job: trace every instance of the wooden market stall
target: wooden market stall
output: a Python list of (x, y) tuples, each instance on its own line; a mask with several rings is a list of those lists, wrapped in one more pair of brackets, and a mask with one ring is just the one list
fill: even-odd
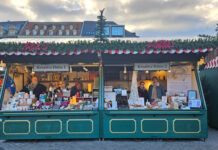
[[(95, 138), (99, 138), (99, 118), (98, 105), (100, 97), (100, 90), (101, 85), (99, 81), (101, 70), (99, 64), (99, 58), (95, 51), (82, 50), (66, 52), (50, 51), (46, 50), (45, 44), (41, 43), (39, 47), (40, 51), (37, 51), (37, 43), (17, 43), (17, 49), (21, 50), (21, 51), (11, 52), (1, 52), (1, 59), (6, 65), (2, 70), (1, 98), (0, 127), (0, 139), (70, 139)], [(47, 88), (47, 92), (43, 94), (47, 96), (44, 99), (42, 94), (37, 98), (33, 90), (23, 92), (24, 87), (30, 89), (29, 85), (27, 87), (26, 84), (33, 76), (38, 78), (38, 82)], [(5, 102), (5, 95), (7, 95), (9, 77), (14, 80), (17, 92), (12, 96), (7, 97)], [(74, 95), (71, 95), (72, 87), (76, 86), (77, 81), (84, 88)], [(61, 89), (63, 83), (68, 83), (69, 89)], [(22, 52), (21, 48), (28, 49), (23, 51)]]
[[(215, 50), (217, 46), (217, 40), (207, 42), (202, 40), (192, 41), (167, 41), (162, 40), (143, 43), (126, 43), (126, 45), (122, 42), (109, 50), (105, 50), (102, 54), (104, 78), (104, 106), (99, 109), (104, 109), (103, 114), (103, 130), (102, 137), (105, 138), (207, 138), (207, 107), (205, 101), (199, 76), (199, 72), (197, 62), (207, 54), (207, 52)], [(164, 94), (159, 98), (152, 100), (153, 94), (149, 87), (154, 76), (158, 77), (159, 83), (163, 86)], [(144, 83), (143, 87), (148, 89), (148, 100), (143, 99), (139, 92), (139, 87), (142, 81)], [(194, 97), (190, 96), (194, 93)]]
[[(31, 42), (23, 43), (0, 43), (0, 56), (2, 63), (1, 87), (0, 136), (1, 139), (53, 139), (108, 138), (207, 138), (207, 109), (202, 91), (201, 83), (199, 79), (197, 61), (215, 48), (217, 41), (198, 41), (165, 41), (143, 42), (117, 41), (111, 41), (104, 43), (100, 43), (83, 41), (63, 43), (35, 43)], [(56, 102), (55, 95), (52, 100), (42, 99), (44, 92), (38, 99), (30, 101), (31, 97), (35, 98), (31, 91), (27, 94), (23, 93), (19, 90), (4, 103), (4, 98), (7, 88), (8, 77), (13, 78), (17, 88), (24, 87), (27, 74), (40, 78), (39, 82), (47, 87), (47, 97), (49, 97), (50, 87), (54, 82), (65, 81), (65, 77), (72, 87), (78, 80), (86, 88), (82, 94), (65, 97), (63, 96), (61, 101), (67, 101), (62, 108), (62, 102)], [(150, 87), (152, 76), (156, 75), (166, 94), (155, 102), (141, 99), (137, 92), (137, 86), (142, 80), (145, 84), (145, 88)], [(189, 99), (189, 95), (188, 91), (192, 94), (193, 98)], [(23, 101), (26, 101), (27, 106), (23, 105)], [(86, 97), (90, 102), (85, 101)], [(61, 105), (56, 109), (57, 104)], [(177, 92), (173, 91), (177, 87)], [(67, 70), (58, 70), (63, 68)], [(82, 76), (87, 76), (88, 72), (88, 78)], [(18, 76), (22, 74), (23, 77)]]
[[(122, 51), (112, 54), (108, 53), (103, 55), (104, 73), (105, 77), (106, 77), (104, 81), (106, 86), (105, 93), (105, 98), (113, 102), (111, 107), (106, 105), (103, 114), (103, 124), (104, 128), (103, 137), (106, 138), (207, 138), (207, 108), (202, 90), (196, 63), (202, 56), (200, 53), (192, 54), (169, 54), (151, 54), (147, 55), (126, 53)], [(151, 84), (152, 82), (152, 76), (157, 76), (160, 84), (162, 84), (167, 94), (167, 100), (164, 101), (163, 97), (155, 104), (150, 106), (150, 104), (143, 100), (142, 105), (140, 101), (135, 103), (131, 102), (133, 98), (131, 98), (132, 86), (132, 75), (137, 68), (135, 67), (140, 63), (141, 68), (145, 67), (145, 69), (139, 69), (137, 76), (137, 85), (140, 85), (140, 81), (144, 82), (146, 87), (146, 83)], [(119, 84), (117, 79), (109, 79), (106, 70), (115, 65), (122, 68), (118, 71), (122, 73), (127, 65), (127, 79), (119, 78), (118, 76)], [(121, 106), (113, 109), (113, 104), (114, 98), (110, 98), (114, 95), (118, 95), (114, 89), (119, 89), (127, 91), (122, 100), (128, 100), (128, 104), (118, 104), (119, 98), (114, 97), (117, 102), (115, 105), (121, 105)], [(196, 91), (196, 100), (201, 103), (198, 107), (190, 106), (191, 99), (188, 99), (188, 91)], [(169, 69), (157, 68), (155, 70), (155, 65), (161, 67), (164, 63), (169, 65)], [(113, 89), (108, 91), (108, 86)], [(109, 61), (113, 56), (113, 62)], [(124, 53), (121, 55), (118, 53)], [(127, 105), (123, 107), (122, 105)]]

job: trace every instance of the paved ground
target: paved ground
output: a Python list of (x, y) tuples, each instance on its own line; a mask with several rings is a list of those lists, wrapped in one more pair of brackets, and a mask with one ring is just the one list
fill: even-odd
[(210, 129), (209, 130), (209, 136), (207, 140), (205, 142), (201, 140), (146, 140), (107, 140), (103, 141), (93, 140), (50, 140), (24, 141), (6, 141), (0, 140), (0, 150), (111, 150), (124, 150), (122, 149), (129, 150), (218, 150), (218, 130)]

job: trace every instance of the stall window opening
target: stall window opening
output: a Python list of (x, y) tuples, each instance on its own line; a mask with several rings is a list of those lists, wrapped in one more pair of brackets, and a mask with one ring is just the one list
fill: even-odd
[[(167, 109), (182, 110), (199, 109), (202, 107), (196, 79), (192, 64), (185, 64), (187, 65), (171, 66), (169, 70), (152, 70), (134, 71), (133, 67), (128, 65), (112, 66), (104, 66), (104, 82), (105, 84), (104, 89), (105, 109), (110, 109), (114, 110), (123, 109), (156, 109), (169, 110)], [(190, 94), (192, 96), (190, 99)]]
[[(2, 111), (22, 111), (45, 110), (91, 110), (98, 109), (99, 84), (98, 65), (70, 65), (68, 71), (44, 71), (46, 72), (34, 70), (34, 65), (30, 65), (26, 66), (22, 65), (14, 65), (9, 68), (8, 82), (9, 83), (14, 83), (14, 87), (16, 87), (16, 91), (12, 92), (9, 88), (6, 87), (2, 105)], [(45, 66), (40, 66), (44, 69), (49, 69), (53, 68), (62, 69), (61, 66), (43, 65)], [(62, 67), (65, 67), (69, 65), (67, 65)]]

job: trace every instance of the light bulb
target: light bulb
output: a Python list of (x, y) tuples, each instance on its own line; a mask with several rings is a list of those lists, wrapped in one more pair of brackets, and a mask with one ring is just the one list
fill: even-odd
[(126, 74), (127, 73), (127, 69), (125, 65), (124, 68), (124, 69), (123, 73)]

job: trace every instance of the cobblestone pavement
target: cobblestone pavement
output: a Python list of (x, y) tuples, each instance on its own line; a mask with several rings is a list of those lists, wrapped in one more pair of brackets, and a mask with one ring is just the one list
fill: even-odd
[(8, 141), (0, 140), (0, 150), (110, 150), (108, 149), (117, 150), (123, 150), (121, 149), (130, 150), (218, 150), (218, 130), (213, 129), (209, 129), (208, 133), (209, 135), (208, 139), (206, 139), (205, 143), (204, 141), (199, 139), (197, 140), (157, 140), (147, 139), (139, 140), (133, 139), (129, 140), (127, 139), (119, 140), (121, 139), (111, 140), (106, 140), (102, 141), (96, 140), (41, 140), (13, 141)]

